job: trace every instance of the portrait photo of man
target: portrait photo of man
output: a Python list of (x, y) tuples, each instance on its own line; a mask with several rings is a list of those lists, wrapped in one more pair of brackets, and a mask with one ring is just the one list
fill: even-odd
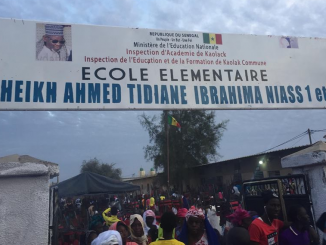
[[(36, 29), (37, 33), (36, 52), (36, 59), (40, 61), (72, 61), (71, 36), (71, 26), (67, 26), (56, 24), (38, 24)], [(70, 43), (67, 43), (69, 39)]]

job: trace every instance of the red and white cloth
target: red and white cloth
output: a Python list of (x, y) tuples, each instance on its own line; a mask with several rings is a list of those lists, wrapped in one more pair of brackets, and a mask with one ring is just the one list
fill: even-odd
[(205, 218), (205, 216), (202, 209), (190, 208), (185, 217), (187, 222), (189, 218), (190, 217), (194, 217), (199, 218), (204, 220)]

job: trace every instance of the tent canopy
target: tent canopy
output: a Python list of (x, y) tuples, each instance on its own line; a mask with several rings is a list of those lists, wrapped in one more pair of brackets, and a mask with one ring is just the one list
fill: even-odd
[(127, 183), (113, 179), (97, 174), (89, 172), (85, 172), (62, 182), (56, 185), (58, 188), (58, 193), (60, 197), (77, 196), (86, 195), (103, 194), (107, 193), (108, 194), (117, 194), (126, 192), (130, 192), (140, 190), (141, 187)]

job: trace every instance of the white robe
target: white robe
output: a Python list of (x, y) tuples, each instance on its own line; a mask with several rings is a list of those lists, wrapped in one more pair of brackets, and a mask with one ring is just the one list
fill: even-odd
[(42, 49), (40, 52), (37, 57), (37, 60), (46, 61), (67, 61), (70, 54), (70, 50), (71, 50), (69, 47), (65, 46), (67, 48), (61, 47), (62, 48), (58, 51), (55, 51), (51, 50), (45, 46), (44, 45)]

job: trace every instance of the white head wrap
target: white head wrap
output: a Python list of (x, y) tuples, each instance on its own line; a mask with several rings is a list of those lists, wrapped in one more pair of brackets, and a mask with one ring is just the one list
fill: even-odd
[(147, 236), (145, 235), (145, 231), (144, 231), (144, 235), (141, 237), (137, 237), (133, 234), (133, 230), (132, 230), (131, 226), (134, 222), (136, 218), (141, 224), (143, 228), (143, 231), (144, 229), (144, 222), (143, 218), (139, 215), (138, 214), (134, 214), (130, 216), (130, 220), (131, 236), (132, 240), (139, 244), (141, 244), (146, 245), (147, 243)]
[(99, 235), (96, 239), (92, 241), (91, 245), (122, 245), (122, 240), (121, 236), (119, 232), (113, 230), (109, 230), (101, 233)]

